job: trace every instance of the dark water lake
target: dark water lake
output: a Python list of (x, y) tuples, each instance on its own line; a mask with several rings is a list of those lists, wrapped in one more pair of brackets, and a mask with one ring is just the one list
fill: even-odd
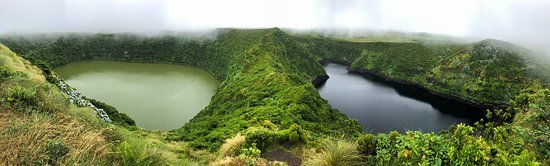
[(414, 87), (396, 84), (384, 80), (375, 76), (365, 76), (348, 71), (344, 65), (329, 63), (324, 65), (326, 71), (330, 78), (323, 84), (317, 88), (321, 96), (327, 100), (333, 107), (346, 114), (353, 119), (357, 119), (361, 125), (367, 132), (378, 133), (388, 132), (394, 130), (401, 132), (408, 130), (421, 130), (425, 132), (438, 131), (449, 128), (452, 124), (464, 123), (465, 124), (472, 124), (481, 118), (483, 114), (480, 109), (460, 102), (439, 97)]
[(102, 61), (82, 61), (65, 65), (54, 69), (68, 84), (82, 92), (85, 96), (99, 100), (115, 107), (120, 112), (125, 113), (136, 121), (137, 126), (147, 129), (160, 130), (167, 130), (176, 129), (181, 127), (208, 105), (217, 88), (220, 83), (210, 74), (197, 68), (176, 65), (133, 63)]

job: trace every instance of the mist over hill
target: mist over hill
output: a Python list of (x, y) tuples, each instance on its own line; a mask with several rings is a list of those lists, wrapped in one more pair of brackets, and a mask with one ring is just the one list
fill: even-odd
[[(307, 0), (230, 0), (179, 1), (175, 0), (0, 0), (0, 150), (0, 165), (315, 165), (548, 165), (550, 161), (550, 25), (550, 1), (546, 0)], [(130, 117), (107, 101), (93, 99), (77, 89), (56, 72), (55, 68), (84, 61), (115, 61), (119, 64), (137, 63), (194, 67), (220, 82), (207, 105), (176, 129), (167, 131), (144, 129)], [(330, 78), (326, 63), (342, 64), (342, 74), (353, 75), (358, 79), (373, 77), (380, 79), (375, 83), (395, 85), (426, 98), (435, 97), (445, 99), (437, 103), (421, 103), (427, 107), (459, 103), (466, 107), (438, 112), (480, 117), (470, 124), (446, 124), (436, 132), (407, 129), (372, 133), (350, 114), (345, 113), (321, 96), (317, 88)], [(384, 98), (380, 91), (370, 90), (374, 97), (352, 97), (377, 104), (389, 104), (372, 99)], [(93, 77), (111, 88), (130, 86), (128, 78), (112, 84), (99, 77)], [(134, 91), (169, 86), (159, 77), (150, 77), (162, 85), (136, 86)], [(399, 111), (416, 112), (406, 103), (417, 99), (408, 98), (405, 102), (388, 103), (403, 106)], [(362, 114), (392, 123), (387, 114)], [(359, 112), (367, 113), (377, 105), (360, 106)], [(153, 101), (131, 100), (130, 104), (139, 106)], [(363, 84), (339, 83), (341, 87), (352, 88)], [(405, 113), (396, 111), (392, 116), (411, 118)], [(389, 88), (395, 95), (405, 98), (398, 90)], [(147, 92), (129, 96), (154, 96)], [(166, 74), (147, 69), (155, 76)], [(421, 116), (417, 120), (424, 124), (427, 117)], [(127, 65), (115, 65), (123, 69)]]
[(22, 0), (3, 0), (0, 9), (0, 33), (13, 32), (90, 32), (94, 33), (133, 32), (149, 33), (163, 31), (206, 31), (218, 28), (261, 28), (278, 27), (302, 30), (318, 29), (324, 32), (344, 34), (352, 36), (367, 31), (392, 31), (410, 33), (422, 33), (422, 32), (460, 37), (472, 38), (479, 40), (490, 38), (508, 41), (545, 52), (549, 52), (545, 46), (550, 45), (550, 37), (547, 33), (550, 25), (546, 20), (550, 15), (550, 1), (526, 0), (522, 1), (508, 0), (495, 2), (491, 0), (442, 1), (434, 0), (407, 1), (393, 0), (388, 1), (376, 0), (311, 0), (298, 2), (290, 0), (257, 2), (248, 0), (235, 0), (230, 2), (214, 0), (198, 1), (154, 0), (120, 1), (101, 0), (92, 2), (81, 0), (48, 0), (44, 1)]

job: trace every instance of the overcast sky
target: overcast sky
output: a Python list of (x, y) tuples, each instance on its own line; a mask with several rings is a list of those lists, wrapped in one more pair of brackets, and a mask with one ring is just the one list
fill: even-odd
[(550, 0), (0, 0), (0, 33), (5, 32), (123, 32), (177, 30), (197, 30), (220, 27), (239, 27), (243, 28), (276, 27), (296, 28), (301, 29), (322, 28), (389, 30), (412, 32), (427, 32), (461, 36), (489, 37), (498, 39), (540, 41), (550, 44)]

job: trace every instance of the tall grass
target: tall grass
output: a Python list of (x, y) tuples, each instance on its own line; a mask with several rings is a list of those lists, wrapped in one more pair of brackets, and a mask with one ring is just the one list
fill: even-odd
[(233, 157), (238, 155), (239, 152), (243, 147), (246, 141), (245, 137), (239, 133), (233, 137), (226, 140), (225, 139), (225, 143), (220, 147), (219, 154), (219, 158), (229, 157), (233, 156)]
[(45, 77), (42, 75), (42, 71), (38, 68), (34, 66), (28, 61), (18, 56), (6, 47), (4, 45), (0, 44), (0, 65), (5, 66), (11, 69), (16, 72), (22, 72), (26, 74), (27, 78), (31, 81), (35, 83), (45, 83), (46, 81)]
[(322, 144), (321, 152), (314, 155), (307, 159), (303, 165), (310, 166), (348, 166), (361, 165), (362, 157), (360, 153), (357, 149), (358, 149), (358, 144), (354, 142), (343, 139), (340, 139), (336, 141), (325, 140)]
[(117, 153), (117, 157), (120, 165), (129, 166), (138, 166), (159, 165), (169, 165), (169, 161), (162, 156), (164, 155), (160, 149), (153, 147), (145, 145), (144, 141), (133, 141), (125, 141), (118, 145), (115, 149), (115, 153)]
[(101, 135), (102, 131), (84, 127), (85, 125), (73, 118), (60, 114), (30, 113), (30, 114), (11, 111), (2, 111), (0, 114), (0, 149), (2, 149), (2, 153), (0, 153), (0, 165), (66, 165), (80, 164), (89, 165), (98, 165), (107, 164), (109, 156), (109, 150), (107, 143)]
[(0, 64), (2, 68), (3, 77), (0, 83), (0, 165), (104, 165), (109, 163), (110, 150), (107, 142), (102, 135), (103, 131), (92, 124), (86, 123), (72, 114), (74, 107), (70, 107), (64, 95), (53, 85), (47, 83), (41, 70), (26, 60), (16, 55), (0, 43)]

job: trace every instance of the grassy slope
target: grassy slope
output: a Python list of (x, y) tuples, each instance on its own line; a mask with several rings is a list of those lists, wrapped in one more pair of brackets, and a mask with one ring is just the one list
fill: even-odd
[[(531, 55), (523, 49), (501, 41), (489, 40), (468, 44), (431, 44), (410, 42), (406, 43), (378, 42), (363, 42), (359, 43), (325, 38), (315, 38), (299, 36), (296, 38), (312, 53), (321, 59), (348, 64), (351, 70), (373, 73), (389, 79), (395, 81), (418, 85), (440, 94), (453, 96), (482, 105), (504, 105), (508, 107), (503, 110), (492, 110), (488, 123), (474, 127), (465, 126), (451, 127), (448, 131), (438, 134), (429, 133), (409, 132), (405, 135), (398, 136), (392, 140), (391, 135), (381, 134), (374, 137), (376, 150), (376, 154), (373, 158), (377, 164), (415, 163), (480, 164), (531, 164), (536, 158), (544, 164), (549, 164), (547, 159), (550, 154), (548, 143), (549, 130), (550, 94), (548, 89), (550, 76), (549, 62), (535, 55)], [(512, 123), (503, 123), (501, 119), (509, 119), (511, 112), (518, 113)]]
[(311, 53), (321, 58), (348, 64), (352, 70), (374, 73), (390, 79), (396, 81), (419, 85), (434, 92), (472, 102), (478, 105), (494, 106), (505, 105), (523, 89), (541, 83), (545, 87), (549, 87), (550, 69), (548, 61), (542, 61), (529, 54), (524, 50), (508, 43), (494, 40), (485, 40), (480, 42), (468, 44), (434, 44), (418, 43), (366, 42), (362, 43), (333, 40), (326, 38), (319, 38), (297, 37)]
[(7, 44), (25, 57), (38, 64), (43, 63), (47, 66), (58, 66), (74, 61), (89, 59), (114, 60), (136, 62), (150, 62), (171, 63), (195, 66), (210, 72), (219, 79), (224, 79), (210, 105), (180, 130), (174, 132), (171, 138), (177, 140), (188, 140), (195, 147), (215, 149), (221, 144), (223, 140), (249, 127), (266, 122), (272, 123), (282, 130), (289, 128), (293, 124), (297, 124), (307, 130), (319, 134), (345, 133), (349, 135), (355, 134), (361, 131), (357, 122), (349, 120), (346, 116), (331, 108), (325, 100), (320, 97), (310, 82), (314, 78), (319, 75), (324, 75), (324, 70), (317, 62), (316, 58), (307, 52), (288, 35), (278, 29), (241, 30), (237, 29), (221, 29), (216, 40), (193, 40), (168, 36), (146, 38), (135, 36), (119, 34), (113, 35), (69, 35), (62, 38), (28, 38), (10, 37), (0, 38), (0, 42)]
[[(84, 116), (93, 116), (93, 110), (76, 108), (69, 104), (62, 93), (46, 82), (41, 70), (16, 55), (4, 46), (0, 44), (0, 63), (2, 75), (0, 83), (1, 89), (0, 94), (1, 98), (0, 113), (0, 144), (4, 151), (0, 157), (0, 161), (5, 164), (23, 164), (70, 163), (92, 163), (99, 164), (104, 162), (108, 152), (105, 147), (108, 143), (97, 133), (101, 133), (101, 129), (86, 125), (86, 122), (79, 118), (75, 118), (78, 109), (78, 113)], [(69, 146), (71, 150), (66, 154), (50, 153), (58, 149), (62, 150)], [(67, 110), (69, 114), (58, 113)], [(95, 117), (91, 123), (98, 123)], [(63, 158), (55, 160), (61, 156)]]
[[(285, 34), (279, 30), (275, 29), (262, 34), (252, 46), (242, 53), (232, 55), (237, 62), (232, 64), (232, 70), (227, 78), (221, 85), (209, 106), (178, 131), (174, 137), (187, 141), (199, 147), (217, 148), (223, 140), (238, 132), (254, 126), (259, 126), (263, 123), (270, 123), (276, 125), (276, 128), (285, 129), (296, 123), (315, 134), (325, 134), (342, 133), (353, 134), (360, 131), (356, 121), (348, 120), (346, 116), (331, 108), (325, 100), (320, 97), (310, 82), (315, 76), (324, 74), (323, 70), (312, 55), (308, 54)], [(255, 34), (246, 35), (247, 39)]]
[(132, 127), (126, 128), (108, 123), (101, 122), (92, 108), (88, 107), (79, 107), (74, 104), (70, 104), (67, 96), (54, 85), (47, 82), (43, 71), (17, 55), (4, 46), (0, 44), (0, 147), (3, 151), (0, 155), (0, 165), (74, 165), (170, 165), (191, 164), (205, 161), (211, 157), (209, 153), (191, 150), (185, 142), (176, 142), (164, 141), (165, 132), (150, 132)]

